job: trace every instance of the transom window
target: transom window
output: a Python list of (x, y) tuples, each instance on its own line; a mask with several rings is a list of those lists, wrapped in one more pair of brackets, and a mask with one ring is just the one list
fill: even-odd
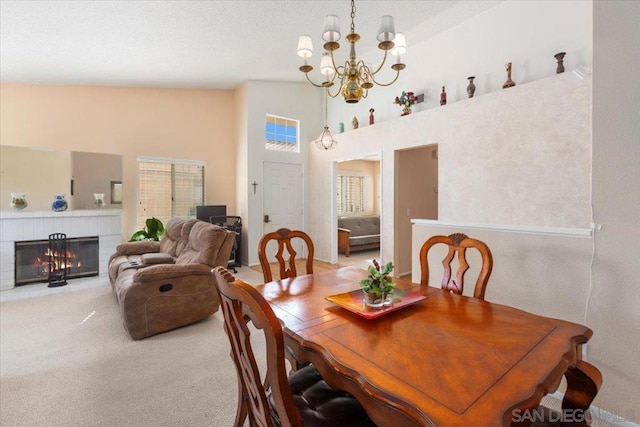
[(147, 158), (138, 158), (138, 201), (136, 222), (138, 229), (144, 229), (146, 218), (155, 217), (159, 219), (165, 224), (173, 217), (190, 218), (195, 218), (195, 206), (204, 204), (204, 178), (205, 172), (204, 163), (195, 161)]
[(281, 117), (267, 114), (265, 120), (265, 137), (266, 141), (265, 148), (268, 150), (299, 152), (299, 121), (297, 120)]
[(354, 175), (337, 175), (337, 214), (349, 214), (364, 213), (364, 176)]

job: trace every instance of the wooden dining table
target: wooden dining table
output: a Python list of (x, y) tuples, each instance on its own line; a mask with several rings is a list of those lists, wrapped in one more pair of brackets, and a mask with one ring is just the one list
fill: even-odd
[(419, 285), (405, 279), (395, 279), (398, 295), (420, 295), (426, 298), (396, 309), (393, 305), (382, 309), (374, 319), (325, 299), (359, 289), (359, 280), (366, 277), (367, 271), (350, 267), (270, 282), (257, 287), (270, 304), (283, 325), (287, 350), (294, 366), (312, 362), (332, 387), (348, 391), (356, 397), (378, 426), (478, 426), (527, 425), (532, 418), (525, 415), (536, 409), (545, 394), (555, 391), (564, 375), (568, 381), (562, 408), (587, 410), (599, 387), (598, 374), (580, 360), (579, 346), (587, 342), (593, 333), (588, 327), (566, 321), (544, 317), (507, 306), (449, 293), (437, 288)]

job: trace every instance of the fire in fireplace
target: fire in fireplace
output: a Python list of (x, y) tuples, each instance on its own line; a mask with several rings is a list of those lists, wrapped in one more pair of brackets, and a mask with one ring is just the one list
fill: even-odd
[[(15, 285), (19, 286), (32, 283), (49, 281), (51, 268), (55, 269), (53, 273), (62, 270), (66, 270), (66, 279), (94, 276), (99, 275), (99, 240), (97, 235), (92, 237), (67, 238), (66, 254), (51, 253), (49, 240), (23, 241), (15, 242)], [(54, 264), (50, 263), (51, 258), (58, 260), (66, 260), (65, 265)]]

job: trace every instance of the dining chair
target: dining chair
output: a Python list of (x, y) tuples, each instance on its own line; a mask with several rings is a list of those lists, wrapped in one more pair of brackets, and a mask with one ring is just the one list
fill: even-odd
[[(296, 259), (297, 253), (292, 242), (302, 241), (306, 246), (307, 250), (307, 256), (305, 265), (306, 269), (306, 274), (313, 274), (313, 268), (314, 247), (312, 239), (304, 232), (297, 230), (292, 230), (285, 228), (281, 228), (273, 232), (264, 235), (261, 239), (258, 246), (258, 254), (262, 270), (265, 283), (271, 282), (273, 278), (267, 252), (267, 245), (273, 241), (277, 242), (278, 248), (275, 257), (278, 262), (279, 268), (279, 279), (283, 279), (297, 276)], [(285, 248), (288, 253), (288, 259), (285, 259)]]
[[(438, 244), (443, 244), (448, 246), (448, 251), (442, 262), (444, 269), (444, 275), (441, 283), (442, 289), (458, 294), (462, 294), (464, 287), (464, 277), (469, 267), (466, 257), (466, 249), (473, 248), (478, 250), (482, 259), (482, 265), (476, 282), (473, 297), (484, 300), (485, 292), (488, 281), (492, 271), (493, 261), (492, 253), (487, 245), (483, 242), (479, 240), (471, 238), (462, 233), (455, 233), (448, 236), (439, 235), (433, 236), (426, 241), (422, 246), (420, 252), (421, 280), (421, 285), (428, 286), (429, 282), (429, 267), (428, 258), (430, 249)], [(459, 266), (454, 277), (452, 277), (452, 263), (456, 254)]]
[[(231, 345), (231, 354), (238, 376), (238, 402), (234, 427), (242, 427), (248, 415), (251, 427), (257, 426), (274, 427), (282, 426), (305, 427), (324, 427), (347, 426), (361, 427), (375, 426), (356, 399), (350, 393), (330, 388), (313, 365), (309, 365), (287, 376), (285, 365), (284, 336), (281, 325), (268, 302), (254, 287), (234, 277), (223, 266), (213, 269), (224, 319), (224, 327)], [(262, 378), (251, 340), (251, 330), (263, 331), (266, 347), (263, 355), (266, 359), (266, 370)], [(250, 322), (257, 329), (249, 328)]]

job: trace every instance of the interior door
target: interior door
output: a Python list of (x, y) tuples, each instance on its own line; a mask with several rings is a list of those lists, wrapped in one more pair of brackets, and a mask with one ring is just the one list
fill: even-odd
[[(263, 191), (263, 230), (264, 234), (283, 228), (302, 230), (303, 224), (303, 179), (302, 164), (264, 162), (263, 167), (264, 182)], [(299, 257), (306, 256), (301, 247), (295, 247)], [(266, 251), (270, 254), (274, 253), (277, 249), (269, 246)]]

